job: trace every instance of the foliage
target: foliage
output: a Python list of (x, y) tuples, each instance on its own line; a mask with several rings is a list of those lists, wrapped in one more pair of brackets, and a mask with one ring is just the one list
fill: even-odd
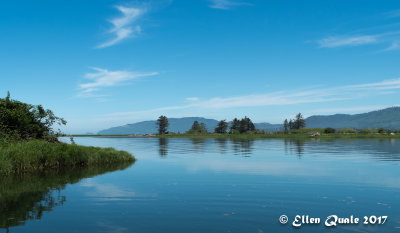
[(217, 126), (214, 131), (216, 133), (226, 133), (226, 132), (228, 128), (228, 122), (227, 124), (226, 120), (222, 120), (220, 121), (219, 121)]
[(287, 132), (288, 134), (289, 124), (287, 119), (285, 119), (283, 124), (284, 130), (285, 135)]
[(239, 130), (240, 124), (240, 120), (239, 120), (236, 118), (234, 118), (231, 123), (230, 131), (232, 132), (234, 130)]
[(296, 130), (307, 127), (306, 126), (306, 123), (304, 118), (303, 117), (301, 113), (298, 113), (295, 117), (295, 119), (294, 120), (290, 119), (289, 123), (286, 118), (284, 121), (284, 127), (285, 133), (288, 132), (288, 128), (292, 133), (292, 130)]
[(61, 133), (57, 132), (52, 128), (54, 124), (65, 125), (66, 121), (62, 118), (56, 117), (51, 110), (45, 109), (40, 105), (33, 105), (10, 99), (10, 93), (8, 93), (7, 97), (3, 99), (0, 98), (0, 136), (8, 140), (8, 141), (17, 140), (43, 139), (49, 141), (57, 141), (57, 136)]
[(169, 125), (168, 118), (165, 116), (161, 115), (158, 119), (157, 122), (158, 128), (159, 126), (158, 130), (159, 134), (164, 134), (168, 133), (167, 130), (167, 129)]
[(254, 125), (250, 119), (251, 118), (245, 117), (240, 120), (239, 128), (239, 132), (241, 133), (245, 133), (250, 131), (254, 131), (255, 130), (255, 126)]
[(112, 148), (88, 147), (63, 143), (53, 143), (42, 140), (33, 140), (29, 141), (23, 141), (7, 143), (5, 142), (0, 142), (0, 174), (5, 174), (29, 172), (50, 169), (59, 169), (67, 167), (86, 167), (92, 165), (105, 165), (113, 163), (128, 162), (132, 162), (136, 160), (132, 155), (124, 151), (118, 151)]
[(329, 134), (334, 133), (337, 131), (333, 128), (329, 127), (324, 129), (324, 133)]
[(204, 123), (199, 123), (198, 121), (194, 121), (192, 126), (191, 129), (186, 132), (188, 134), (203, 134), (207, 133), (207, 131), (206, 127)]

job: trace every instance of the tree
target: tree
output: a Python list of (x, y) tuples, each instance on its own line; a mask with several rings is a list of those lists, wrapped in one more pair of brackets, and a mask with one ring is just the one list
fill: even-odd
[(230, 129), (230, 131), (239, 130), (240, 125), (240, 121), (236, 118), (235, 117), (232, 121)]
[(295, 129), (294, 128), (294, 124), (292, 119), (291, 119), (288, 124), (289, 130)]
[(158, 128), (159, 126), (158, 131), (160, 135), (164, 134), (168, 134), (167, 129), (169, 125), (168, 118), (165, 116), (161, 115), (158, 119), (157, 122)]
[(10, 94), (8, 91), (7, 97), (3, 99), (0, 98), (0, 137), (12, 140), (19, 140), (42, 139), (49, 141), (57, 141), (57, 136), (61, 133), (56, 131), (52, 128), (54, 124), (65, 125), (66, 121), (62, 118), (55, 116), (51, 110), (45, 109), (40, 105), (33, 105), (10, 99)]
[(284, 130), (284, 132), (285, 134), (289, 132), (288, 131), (289, 124), (287, 119), (285, 119), (283, 124)]
[(305, 121), (303, 118), (304, 117), (300, 114), (302, 113), (298, 113), (296, 116), (296, 118), (294, 122), (294, 128), (297, 129), (304, 128), (306, 126)]
[(228, 126), (228, 122), (227, 124), (226, 120), (223, 120), (219, 121), (217, 126), (214, 131), (216, 133), (222, 133), (220, 134), (226, 133)]
[(198, 121), (197, 120), (193, 122), (191, 129), (194, 130), (199, 130), (200, 129), (200, 125)]
[(187, 131), (188, 134), (196, 134), (207, 133), (206, 125), (203, 123), (199, 123), (198, 121), (194, 121), (190, 130)]
[(241, 119), (239, 125), (239, 132), (241, 133), (245, 133), (249, 131), (253, 131), (255, 130), (255, 126), (254, 125), (250, 119), (251, 118), (245, 117)]
[(328, 127), (324, 129), (324, 133), (328, 134), (333, 133), (337, 132), (336, 131), (334, 128)]

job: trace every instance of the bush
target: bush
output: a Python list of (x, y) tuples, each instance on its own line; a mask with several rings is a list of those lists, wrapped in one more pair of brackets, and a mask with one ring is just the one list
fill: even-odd
[(10, 99), (10, 94), (8, 93), (7, 97), (3, 99), (0, 99), (0, 137), (4, 138), (8, 141), (42, 139), (49, 141), (57, 141), (57, 134), (52, 127), (54, 124), (65, 125), (67, 121), (54, 115), (52, 111), (44, 108), (40, 105), (33, 105)]
[(329, 127), (324, 129), (324, 133), (329, 134), (334, 133), (337, 131), (333, 128)]

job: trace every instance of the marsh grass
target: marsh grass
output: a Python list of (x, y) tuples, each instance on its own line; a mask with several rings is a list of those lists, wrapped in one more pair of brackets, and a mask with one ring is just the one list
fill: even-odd
[(9, 143), (0, 142), (0, 174), (11, 174), (22, 173), (45, 170), (48, 169), (61, 169), (77, 167), (85, 167), (97, 165), (103, 165), (126, 162), (134, 162), (135, 158), (129, 153), (125, 151), (119, 151), (112, 148), (89, 147), (63, 143), (52, 143), (41, 140), (33, 140), (31, 141), (21, 141)]

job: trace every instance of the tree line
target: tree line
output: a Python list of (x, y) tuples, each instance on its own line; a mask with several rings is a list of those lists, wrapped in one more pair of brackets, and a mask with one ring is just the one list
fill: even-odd
[[(256, 130), (255, 126), (251, 119), (246, 116), (239, 120), (238, 118), (234, 118), (230, 123), (225, 120), (220, 120), (217, 125), (214, 129), (214, 133), (223, 134), (227, 133), (234, 134), (239, 134), (251, 132)], [(203, 123), (199, 123), (198, 121), (194, 121), (190, 129), (185, 133), (190, 134), (200, 134), (209, 133), (205, 124)], [(168, 118), (162, 114), (157, 120), (158, 132), (160, 135), (169, 133), (167, 130), (169, 125)]]
[[(230, 123), (225, 120), (220, 120), (217, 125), (214, 129), (214, 133), (221, 134), (229, 133), (232, 134), (240, 134), (260, 131), (256, 129), (254, 124), (251, 119), (246, 116), (242, 119), (234, 118)], [(283, 123), (283, 128), (285, 133), (289, 133), (292, 130), (304, 128), (306, 125), (305, 120), (300, 112), (295, 117), (295, 119), (285, 119)], [(190, 129), (185, 133), (190, 134), (202, 134), (209, 133), (205, 124), (194, 121)], [(168, 134), (168, 129), (169, 125), (168, 118), (162, 114), (157, 120), (158, 132), (160, 135), (164, 134)]]

